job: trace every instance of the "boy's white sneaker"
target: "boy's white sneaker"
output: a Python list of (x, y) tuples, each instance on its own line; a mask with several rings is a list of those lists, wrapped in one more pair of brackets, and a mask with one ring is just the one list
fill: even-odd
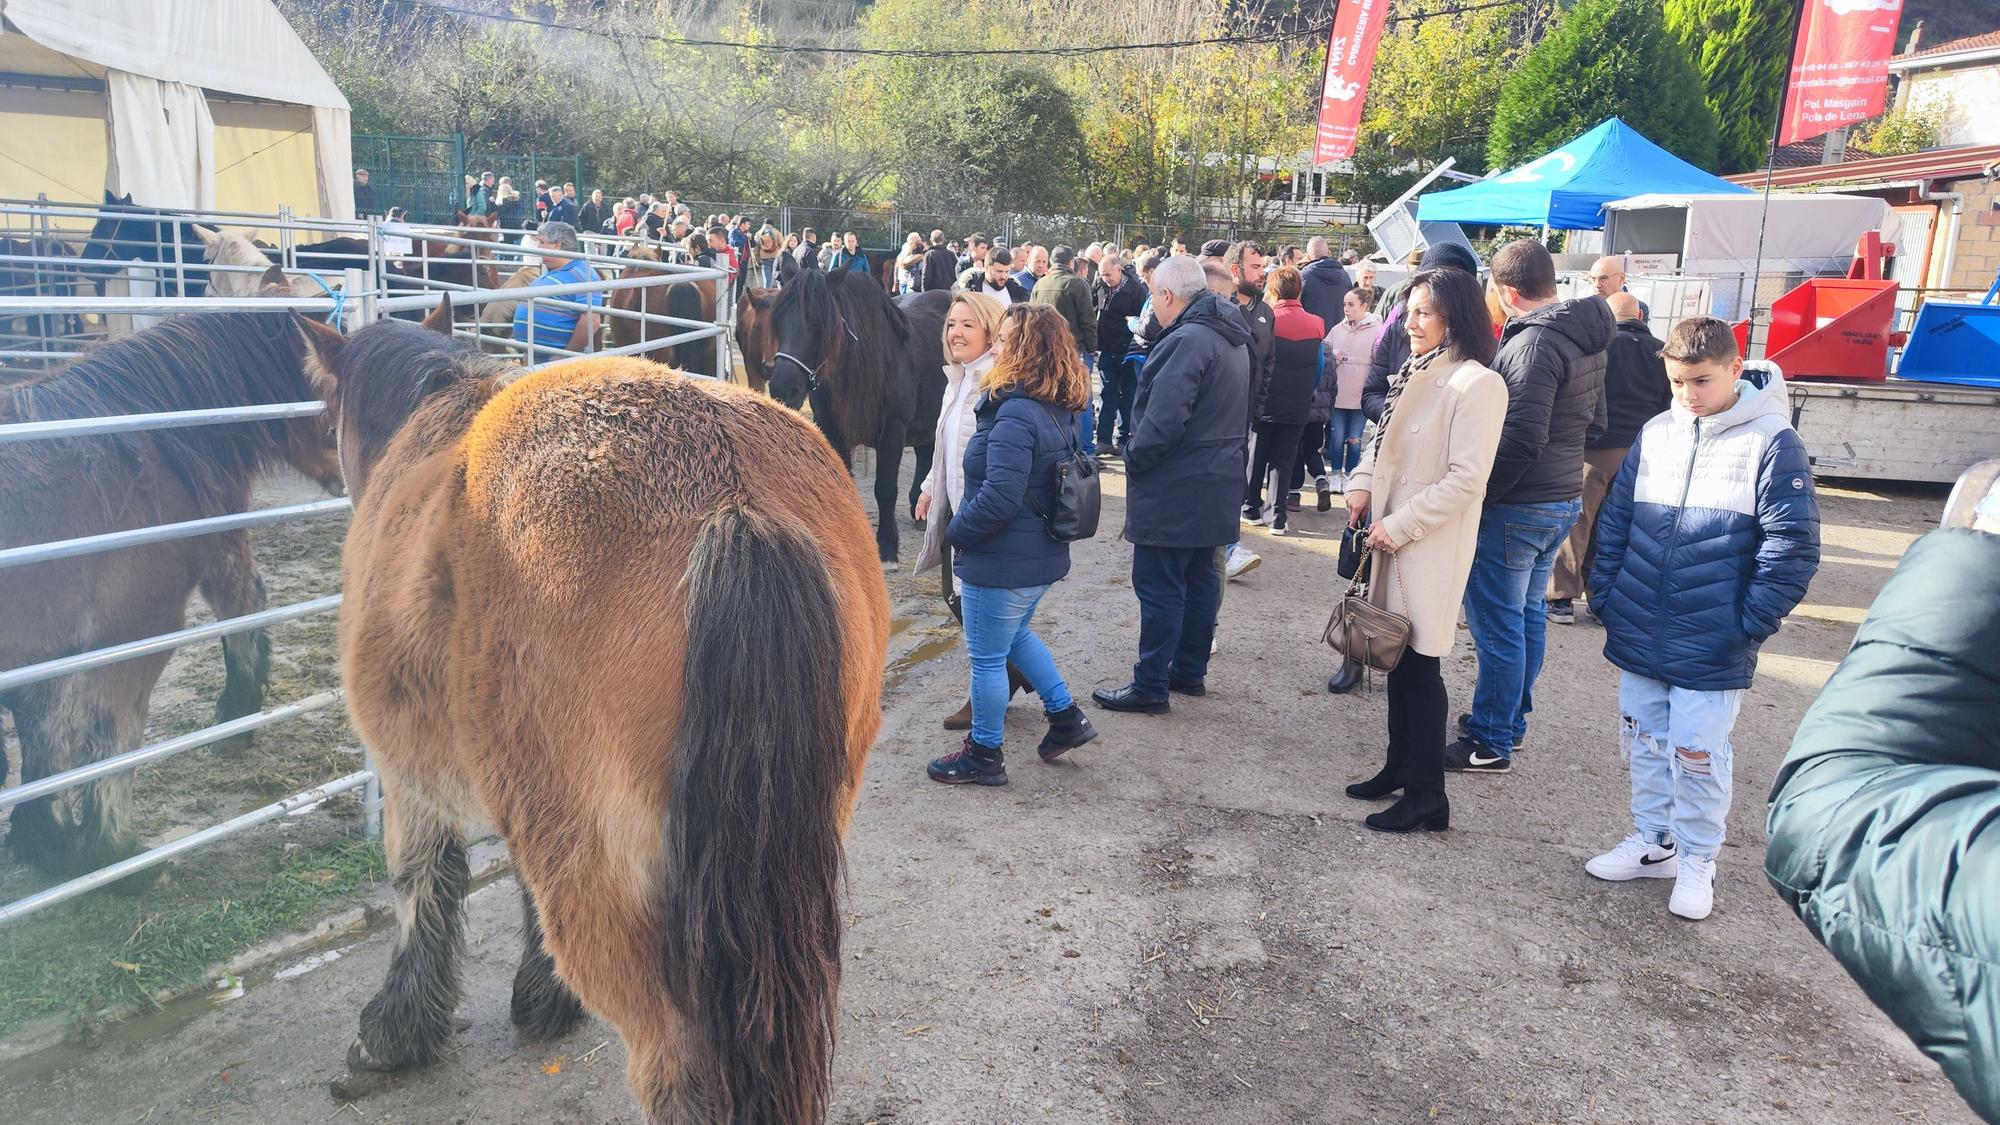
[(1689, 855), (1683, 857), (1669, 904), (1669, 910), (1674, 915), (1691, 920), (1703, 920), (1711, 914), (1713, 905), (1713, 883), (1715, 868), (1715, 860)]
[(1586, 872), (1597, 878), (1610, 881), (1625, 881), (1640, 878), (1675, 878), (1678, 871), (1678, 856), (1676, 845), (1671, 841), (1663, 846), (1657, 846), (1635, 832), (1623, 840), (1610, 851), (1592, 858), (1585, 865)]

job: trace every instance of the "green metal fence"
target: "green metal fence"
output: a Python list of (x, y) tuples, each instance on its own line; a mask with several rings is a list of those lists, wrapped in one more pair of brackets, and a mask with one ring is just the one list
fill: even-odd
[(352, 136), (354, 166), (369, 169), (377, 212), (386, 212), (392, 205), (406, 207), (410, 220), (425, 223), (450, 223), (466, 198), (464, 177), (488, 172), (509, 177), (531, 207), (534, 184), (538, 179), (583, 184), (581, 155), (547, 156), (468, 152), (464, 135), (434, 136), (379, 135), (357, 133)]

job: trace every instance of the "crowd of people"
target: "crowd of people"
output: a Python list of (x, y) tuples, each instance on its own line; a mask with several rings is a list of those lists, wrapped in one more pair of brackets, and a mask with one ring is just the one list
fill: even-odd
[[(1031, 623), (1037, 603), (1069, 570), (1069, 548), (1046, 523), (1068, 448), (1124, 463), (1126, 539), (1140, 621), (1131, 681), (1090, 693), (1102, 710), (1166, 715), (1175, 696), (1203, 696), (1226, 584), (1256, 564), (1241, 542), (1246, 526), (1282, 536), (1311, 482), (1319, 511), (1343, 498), (1368, 602), (1406, 624), (1402, 651), (1386, 673), (1388, 751), (1379, 772), (1346, 788), (1356, 801), (1396, 800), (1364, 820), (1385, 833), (1449, 828), (1446, 774), (1508, 774), (1526, 746), (1549, 622), (1570, 623), (1581, 604), (1606, 627), (1605, 658), (1620, 672), (1618, 748), (1630, 766), (1632, 833), (1584, 866), (1599, 879), (1673, 878), (1672, 914), (1706, 918), (1731, 795), (1732, 731), (1761, 646), (1802, 598), (1818, 562), (1818, 505), (1802, 442), (1788, 424), (1782, 375), (1742, 359), (1728, 324), (1688, 317), (1659, 339), (1611, 258), (1592, 271), (1594, 294), (1561, 300), (1553, 257), (1534, 240), (1502, 245), (1485, 264), (1460, 244), (1429, 249), (1406, 284), (1383, 293), (1315, 238), (1296, 255), (1244, 242), (1136, 251), (1130, 265), (1118, 247), (1001, 248), (970, 238), (945, 329), (949, 382), (918, 514), (928, 518), (920, 570), (942, 563), (962, 612), (972, 673), (968, 705), (945, 723), (968, 734), (928, 769), (940, 783), (1006, 784), (1002, 716), (1012, 693), (1034, 691), (1049, 718), (1038, 754), (1050, 760), (1097, 737)], [(1463, 614), (1479, 664), (1471, 706), (1453, 721), (1442, 667)], [(1327, 685), (1346, 692), (1363, 678), (1350, 661)]]

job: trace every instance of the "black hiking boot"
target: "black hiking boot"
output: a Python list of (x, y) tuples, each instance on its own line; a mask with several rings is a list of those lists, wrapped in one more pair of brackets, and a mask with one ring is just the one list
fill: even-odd
[(933, 760), (927, 767), (927, 773), (932, 780), (945, 784), (974, 784), (990, 786), (1002, 786), (1007, 784), (1003, 751), (998, 748), (986, 747), (976, 742), (971, 734), (967, 734), (959, 750)]
[(1047, 713), (1048, 730), (1038, 746), (1038, 753), (1043, 761), (1053, 761), (1069, 750), (1083, 745), (1095, 739), (1098, 733), (1079, 706), (1074, 703), (1061, 712)]

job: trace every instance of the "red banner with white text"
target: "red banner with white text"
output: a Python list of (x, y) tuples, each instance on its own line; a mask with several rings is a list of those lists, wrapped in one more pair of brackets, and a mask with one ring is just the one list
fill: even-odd
[(1377, 48), (1386, 22), (1389, 0), (1341, 0), (1330, 35), (1322, 88), (1313, 164), (1322, 165), (1351, 156), (1355, 150), (1365, 96)]
[(1903, 0), (1804, 0), (1786, 89), (1780, 145), (1806, 140), (1877, 116), (1884, 110), (1888, 75), (1887, 62), (1893, 54)]

